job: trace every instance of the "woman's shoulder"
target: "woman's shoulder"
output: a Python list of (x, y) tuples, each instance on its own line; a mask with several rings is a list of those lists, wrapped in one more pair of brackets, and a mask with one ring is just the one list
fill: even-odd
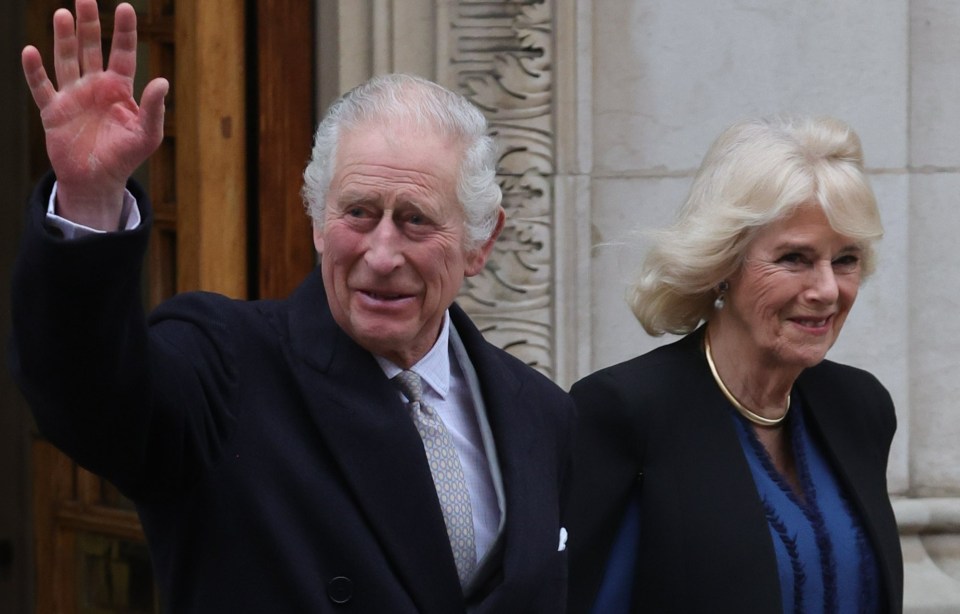
[(699, 335), (695, 333), (626, 361), (603, 368), (583, 378), (571, 387), (570, 392), (577, 406), (582, 423), (595, 422), (610, 425), (632, 425), (638, 428), (643, 424), (650, 428), (658, 415), (668, 415), (679, 405), (689, 404), (700, 388), (702, 353), (701, 355)]
[(817, 388), (826, 388), (838, 392), (848, 392), (860, 395), (869, 394), (890, 397), (886, 388), (874, 374), (862, 368), (829, 360), (824, 360), (815, 366), (807, 369), (798, 377), (798, 382), (801, 386)]
[(700, 346), (700, 334), (693, 333), (678, 340), (622, 362), (602, 368), (576, 382), (572, 389), (591, 389), (599, 387), (624, 387), (653, 391), (666, 386), (671, 386), (673, 378), (682, 378), (692, 364), (701, 359)]
[(890, 393), (877, 377), (867, 370), (850, 365), (824, 360), (819, 364), (804, 371), (797, 380), (797, 386), (804, 398), (811, 406), (811, 410), (823, 410), (832, 415), (835, 421), (849, 421), (859, 429), (871, 424), (891, 436), (896, 428), (896, 418), (894, 404)]

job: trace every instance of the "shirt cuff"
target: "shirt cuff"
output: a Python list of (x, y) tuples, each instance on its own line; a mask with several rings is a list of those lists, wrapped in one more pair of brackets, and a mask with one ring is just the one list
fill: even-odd
[[(55, 207), (58, 185), (55, 181), (48, 203), (46, 222), (61, 231), (64, 239), (74, 239), (93, 234), (106, 234), (107, 231), (99, 230), (75, 223), (56, 214), (56, 207)], [(129, 190), (125, 190), (123, 204), (118, 231), (135, 229), (141, 224), (141, 218), (138, 205), (136, 200)]]

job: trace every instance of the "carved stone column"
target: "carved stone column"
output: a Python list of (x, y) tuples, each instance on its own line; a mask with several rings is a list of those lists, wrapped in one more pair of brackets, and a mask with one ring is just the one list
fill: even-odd
[(442, 38), (438, 43), (438, 81), (459, 90), (483, 110), (500, 145), (499, 176), (504, 195), (503, 205), (507, 213), (506, 227), (484, 272), (467, 280), (460, 301), (490, 341), (553, 378), (555, 369), (553, 302), (555, 240), (553, 235), (555, 152), (553, 125), (553, 103), (552, 2), (540, 0), (518, 0), (495, 3), (465, 0), (442, 4), (438, 26)]

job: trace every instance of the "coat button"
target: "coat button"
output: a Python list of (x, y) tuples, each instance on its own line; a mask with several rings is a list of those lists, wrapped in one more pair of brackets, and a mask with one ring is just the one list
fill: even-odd
[(352, 582), (349, 578), (342, 576), (337, 576), (329, 581), (327, 590), (329, 599), (334, 603), (339, 604), (345, 604), (352, 598)]

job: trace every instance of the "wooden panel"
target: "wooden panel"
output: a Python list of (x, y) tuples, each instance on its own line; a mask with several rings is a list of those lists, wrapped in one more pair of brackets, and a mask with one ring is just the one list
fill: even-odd
[(304, 210), (300, 192), (303, 170), (309, 158), (314, 127), (313, 10), (313, 3), (300, 0), (260, 0), (257, 4), (259, 123), (258, 141), (259, 295), (264, 298), (282, 298), (289, 294), (314, 267), (315, 259), (310, 221)]
[(149, 43), (149, 59), (145, 77), (163, 76), (169, 81), (171, 89), (167, 96), (164, 129), (164, 138), (158, 150), (148, 161), (148, 187), (154, 211), (154, 224), (148, 251), (146, 283), (147, 295), (147, 305), (152, 308), (175, 293), (177, 272), (176, 251), (177, 206), (176, 197), (176, 151), (177, 147), (176, 130), (177, 107), (174, 103), (179, 84), (176, 69), (174, 38), (174, 13), (172, 2), (152, 1), (148, 13), (139, 19), (140, 40)]
[(174, 101), (177, 108), (177, 238), (177, 292), (201, 289), (219, 292), (234, 297), (245, 297), (247, 293), (246, 239), (247, 201), (245, 106), (244, 0), (205, 0), (178, 4), (176, 10), (176, 63), (178, 84)]
[[(85, 535), (89, 538), (95, 536), (125, 544), (144, 544), (144, 539), (139, 519), (134, 511), (112, 507), (103, 497), (102, 479), (82, 469), (48, 442), (38, 439), (32, 443), (32, 453), (35, 553), (37, 580), (36, 613), (74, 614), (78, 612), (79, 595), (88, 589), (79, 574), (78, 561), (78, 536)], [(154, 590), (150, 587), (146, 592), (151, 596)]]
[(59, 502), (73, 498), (75, 494), (73, 463), (47, 442), (36, 440), (32, 446), (34, 546), (38, 587), (36, 593), (36, 613), (59, 612), (72, 612), (75, 605), (75, 590), (69, 568), (72, 564), (72, 557), (61, 555), (73, 551), (72, 536), (59, 532), (56, 511)]

